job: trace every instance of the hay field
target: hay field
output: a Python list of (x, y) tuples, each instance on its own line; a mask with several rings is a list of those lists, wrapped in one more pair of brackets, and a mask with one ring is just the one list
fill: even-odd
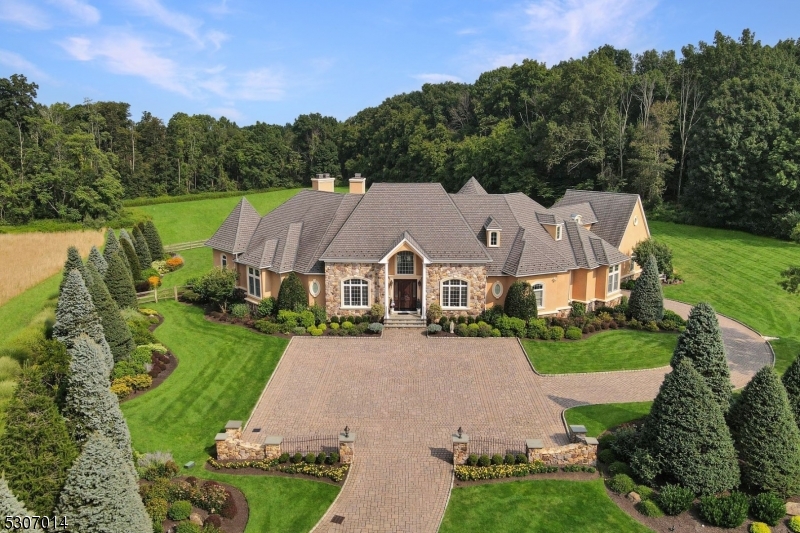
[(66, 259), (66, 254), (68, 246), (76, 246), (83, 257), (87, 256), (93, 245), (100, 247), (104, 241), (104, 232), (99, 230), (48, 233), (0, 234), (0, 305), (61, 270)]

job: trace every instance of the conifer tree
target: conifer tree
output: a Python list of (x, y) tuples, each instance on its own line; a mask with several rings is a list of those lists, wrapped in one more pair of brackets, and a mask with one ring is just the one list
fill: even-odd
[(645, 262), (641, 275), (636, 281), (629, 300), (628, 312), (633, 318), (642, 323), (657, 322), (663, 318), (663, 295), (659, 278), (656, 260), (651, 254)]
[(148, 220), (142, 224), (142, 232), (146, 240), (153, 261), (160, 260), (164, 258), (164, 252), (162, 242), (159, 234), (152, 220)]
[(151, 256), (147, 242), (139, 226), (135, 226), (133, 229), (133, 235), (135, 248), (138, 256), (141, 268), (145, 270), (151, 267), (153, 260)]
[(531, 284), (523, 281), (517, 281), (510, 286), (505, 301), (504, 311), (508, 316), (522, 319), (527, 321), (532, 318), (537, 318), (538, 314), (536, 295)]
[(772, 366), (766, 366), (759, 370), (743, 390), (729, 417), (732, 432), (741, 463), (743, 484), (757, 491), (772, 492), (786, 496), (797, 494), (800, 489), (800, 433), (789, 404), (787, 394)]
[(134, 281), (140, 280), (142, 276), (140, 263), (134, 247), (130, 241), (126, 239), (121, 239), (120, 244), (129, 266), (130, 266), (131, 276)]
[(136, 292), (133, 280), (129, 271), (125, 264), (123, 257), (124, 253), (116, 253), (107, 259), (109, 264), (104, 280), (111, 296), (120, 308), (137, 308), (137, 303)]
[(290, 272), (282, 282), (278, 293), (277, 304), (279, 310), (288, 310), (293, 311), (299, 306), (307, 306), (308, 302), (308, 297), (305, 289), (298, 275), (294, 272)]
[(722, 411), (702, 377), (693, 367), (689, 361), (680, 361), (664, 380), (641, 432), (639, 446), (657, 462), (659, 472), (671, 480), (700, 494), (712, 494), (735, 488), (739, 485), (740, 473), (734, 445)]
[[(25, 507), (24, 503), (19, 501), (12, 492), (4, 478), (0, 475), (0, 515), (4, 521), (6, 516), (11, 517), (18, 517), (33, 516), (34, 513), (29, 512)], [(39, 528), (16, 528), (7, 530), (13, 532), (37, 532), (41, 531)]]
[(784, 374), (782, 378), (782, 382), (786, 391), (793, 414), (798, 425), (800, 426), (800, 357), (796, 357), (790, 366)]
[(26, 369), (21, 376), (14, 394), (7, 407), (5, 432), (0, 438), (0, 468), (15, 493), (26, 502), (31, 511), (38, 515), (51, 515), (70, 466), (78, 454), (78, 449), (68, 432), (66, 424), (55, 403), (50, 389), (44, 385), (39, 371)]
[(127, 360), (136, 347), (130, 329), (121, 314), (118, 306), (111, 296), (102, 277), (92, 263), (87, 263), (86, 268), (88, 279), (87, 287), (104, 330), (104, 335), (113, 356), (115, 362)]
[(685, 358), (691, 360), (694, 367), (703, 377), (724, 413), (728, 411), (731, 397), (731, 381), (721, 332), (714, 309), (707, 303), (702, 302), (691, 309), (685, 330), (680, 336), (670, 364), (675, 368), (679, 362)]
[(88, 262), (91, 262), (102, 276), (105, 276), (108, 266), (107, 262), (103, 256), (99, 251), (96, 246), (92, 246), (91, 251), (88, 258)]
[(118, 239), (121, 245), (123, 240), (127, 240), (133, 247), (134, 243), (133, 240), (131, 236), (127, 231), (127, 230), (123, 228), (121, 229), (120, 230), (119, 239)]
[(100, 345), (102, 353), (98, 363), (106, 368), (106, 376), (110, 375), (113, 365), (113, 356), (107, 343), (101, 321), (83, 278), (75, 268), (69, 273), (66, 284), (59, 297), (56, 309), (56, 321), (53, 327), (53, 338), (61, 342), (69, 349), (73, 346), (75, 339), (82, 334), (87, 334), (92, 340)]
[(89, 437), (82, 452), (70, 470), (56, 510), (56, 515), (69, 517), (71, 530), (83, 533), (152, 533), (153, 527), (139, 495), (136, 472), (130, 457), (120, 452), (109, 439), (96, 433)]
[(62, 279), (59, 288), (59, 293), (62, 291), (67, 279), (70, 270), (77, 269), (85, 278), (84, 264), (79, 252), (76, 247), (70, 246), (68, 249), (67, 258), (64, 265)]
[(67, 393), (63, 415), (68, 419), (76, 441), (81, 442), (94, 432), (99, 432), (108, 437), (126, 456), (131, 457), (130, 433), (121, 412), (117, 398), (111, 391), (108, 375), (97, 362), (102, 356), (101, 347), (86, 335), (82, 335), (75, 340), (74, 345), (69, 351), (71, 357), (70, 366), (70, 374), (67, 379)]
[(123, 256), (124, 265), (130, 274), (130, 267), (125, 256), (120, 244), (113, 229), (109, 228), (106, 233), (105, 247), (103, 253), (106, 262), (110, 264), (110, 259), (114, 254), (119, 253)]

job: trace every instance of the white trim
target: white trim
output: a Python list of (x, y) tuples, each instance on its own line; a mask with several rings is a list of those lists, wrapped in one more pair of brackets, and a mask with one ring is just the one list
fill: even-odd
[[(493, 283), (491, 290), (491, 294), (492, 294), (494, 298), (499, 298), (503, 295), (504, 291), (503, 284), (498, 280)], [(495, 289), (496, 287), (500, 287), (499, 294), (496, 293)]]
[[(314, 279), (312, 279), (309, 284), (309, 293), (312, 297), (316, 298), (320, 293), (321, 289), (321, 285), (318, 280)], [(316, 293), (312, 288), (316, 282), (317, 288)]]
[(557, 224), (555, 227), (555, 240), (558, 241), (562, 240), (563, 234), (563, 229), (562, 224)]
[[(416, 255), (414, 252), (406, 250), (400, 250), (395, 255), (395, 276), (416, 276), (416, 270), (415, 266), (416, 260)], [(399, 273), (398, 269), (399, 267), (399, 259), (400, 255), (405, 253), (406, 254), (411, 254), (412, 260), (411, 264), (412, 272), (408, 273)]]
[[(354, 276), (340, 280), (340, 309), (370, 309), (371, 286), (370, 280), (364, 277)], [(360, 280), (366, 282), (367, 296), (367, 306), (357, 305), (344, 305), (344, 286), (345, 282), (351, 280)], [(352, 294), (351, 297), (352, 300)]]
[[(443, 310), (469, 310), (470, 283), (468, 280), (461, 278), (454, 277), (452, 278), (442, 279), (439, 284), (440, 292), (440, 305)], [(444, 283), (451, 281), (460, 281), (466, 283), (467, 306), (448, 306), (444, 305), (443, 297), (444, 289)]]
[(427, 270), (424, 264), (422, 266), (422, 283), (421, 281), (422, 289), (422, 301), (420, 306), (421, 310), (421, 318), (426, 319), (426, 286), (427, 279), (426, 270)]
[[(430, 264), (431, 262), (424, 253), (415, 246), (410, 243), (407, 238), (405, 238), (389, 251), (383, 258), (378, 261), (378, 263), (388, 263), (388, 259), (393, 255), (398, 252), (401, 247), (405, 244), (409, 246), (414, 252), (422, 258), (424, 264)], [(341, 262), (345, 262), (344, 260)]]
[(388, 263), (383, 265), (384, 273), (384, 281), (385, 299), (384, 304), (385, 310), (385, 314), (384, 318), (387, 319), (389, 318), (390, 308), (389, 286), (388, 267)]
[[(609, 265), (607, 273), (606, 288), (606, 295), (616, 294), (620, 292), (621, 278), (621, 263), (617, 263), (619, 264)], [(612, 280), (615, 275), (616, 277), (616, 288), (609, 291), (609, 284)]]
[(546, 284), (542, 281), (535, 281), (530, 283), (532, 290), (534, 290), (534, 294), (536, 291), (536, 285), (541, 285), (541, 306), (537, 300), (537, 309), (546, 309), (545, 302), (545, 296)]
[[(263, 294), (263, 291), (261, 273), (260, 269), (248, 265), (247, 270), (247, 280), (246, 291), (248, 295), (261, 299)], [(258, 284), (258, 295), (250, 291), (250, 279), (257, 280)], [(255, 288), (255, 283), (253, 285)]]
[(224, 253), (222, 253), (221, 256), (221, 268), (227, 270), (227, 266), (228, 262), (227, 259), (227, 255)]
[[(488, 231), (488, 235), (487, 246), (490, 247), (499, 247), (500, 245), (500, 232), (497, 230), (490, 230)], [(495, 237), (495, 244), (492, 244), (492, 237)]]

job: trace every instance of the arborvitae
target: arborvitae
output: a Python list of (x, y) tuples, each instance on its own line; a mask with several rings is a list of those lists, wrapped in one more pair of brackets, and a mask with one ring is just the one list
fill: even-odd
[(673, 369), (684, 358), (691, 360), (695, 369), (701, 374), (714, 395), (723, 412), (728, 412), (731, 396), (731, 388), (730, 371), (728, 367), (721, 332), (714, 309), (709, 304), (701, 302), (691, 310), (685, 331), (679, 337), (671, 362)]
[(85, 277), (84, 264), (79, 252), (76, 247), (70, 246), (68, 249), (67, 258), (64, 265), (62, 279), (59, 288), (59, 293), (62, 291), (67, 279), (68, 275), (71, 270), (76, 269)]
[(90, 280), (87, 287), (103, 327), (105, 337), (115, 361), (127, 360), (136, 347), (130, 329), (121, 314), (118, 306), (111, 296), (102, 277), (91, 262), (86, 264), (87, 276)]
[(505, 300), (504, 311), (508, 316), (522, 319), (527, 321), (532, 318), (537, 318), (538, 314), (536, 296), (532, 286), (528, 283), (523, 281), (517, 281), (512, 284), (509, 289)]
[(140, 280), (142, 277), (140, 263), (135, 248), (129, 240), (125, 239), (121, 239), (120, 242), (121, 247), (126, 257), (129, 267), (130, 265), (131, 276), (133, 280)]
[(163, 259), (164, 253), (162, 242), (159, 234), (152, 220), (147, 220), (142, 226), (142, 232), (147, 242), (150, 253), (153, 260), (154, 261)]
[(130, 272), (130, 266), (127, 262), (127, 258), (125, 257), (120, 244), (115, 234), (113, 229), (109, 228), (106, 233), (106, 240), (103, 255), (106, 260), (106, 262), (110, 264), (110, 260), (113, 255), (117, 253), (121, 254), (126, 268)]
[(141, 230), (137, 225), (133, 229), (133, 235), (135, 248), (137, 253), (141, 268), (146, 270), (151, 267), (153, 260), (151, 256), (147, 242)]
[(631, 294), (629, 301), (628, 312), (633, 318), (642, 323), (657, 322), (663, 318), (663, 295), (658, 274), (657, 264), (655, 259), (651, 254), (645, 262), (641, 275), (637, 280)]
[(800, 357), (796, 357), (788, 369), (784, 374), (782, 378), (782, 382), (787, 393), (788, 399), (796, 422), (800, 427)]
[(123, 258), (124, 254), (120, 252), (112, 255), (108, 260), (108, 269), (104, 279), (108, 290), (114, 300), (120, 308), (137, 308), (137, 303), (136, 290), (130, 272), (126, 266)]
[(800, 432), (794, 418), (786, 392), (772, 366), (766, 366), (759, 370), (745, 387), (730, 416), (731, 429), (741, 463), (743, 484), (761, 492), (773, 492), (786, 496), (797, 494), (800, 489)]
[(65, 422), (54, 401), (52, 391), (42, 383), (42, 377), (38, 370), (26, 370), (21, 376), (14, 394), (7, 407), (5, 432), (0, 438), (0, 471), (4, 471), (6, 477), (15, 494), (24, 500), (31, 511), (38, 515), (51, 515), (67, 475), (68, 470), (78, 454), (78, 449), (68, 432)]
[(152, 533), (153, 529), (152, 523), (145, 509), (138, 491), (137, 476), (131, 458), (120, 452), (104, 435), (92, 434), (87, 441), (82, 452), (70, 470), (56, 510), (56, 516), (67, 516), (69, 520), (70, 530), (85, 533)]
[(56, 309), (56, 321), (53, 327), (53, 338), (61, 342), (69, 349), (73, 346), (75, 339), (82, 334), (87, 334), (92, 340), (100, 345), (103, 353), (98, 363), (106, 368), (106, 376), (110, 375), (113, 365), (113, 356), (106, 341), (102, 323), (83, 278), (77, 270), (72, 270), (69, 274), (65, 285), (59, 297)]
[(88, 258), (88, 262), (91, 262), (102, 276), (105, 276), (108, 266), (107, 262), (103, 256), (95, 246), (93, 246), (90, 253)]
[(308, 297), (299, 276), (294, 272), (290, 272), (282, 282), (279, 290), (277, 304), (279, 310), (293, 310), (299, 306), (306, 306), (308, 303)]
[(699, 494), (712, 494), (735, 488), (739, 485), (740, 472), (733, 442), (722, 411), (702, 377), (689, 362), (685, 360), (678, 363), (670, 374), (665, 377), (642, 430), (638, 445), (657, 462), (659, 471), (670, 480), (688, 488)]
[[(5, 521), (5, 517), (20, 517), (32, 516), (34, 514), (25, 509), (24, 503), (19, 501), (12, 492), (4, 478), (0, 475), (0, 515)], [(32, 527), (30, 528), (24, 528), (20, 529), (16, 528), (7, 530), (13, 532), (38, 532), (42, 530)]]
[(108, 374), (103, 372), (98, 362), (102, 356), (100, 346), (86, 335), (81, 335), (69, 351), (71, 357), (70, 374), (67, 379), (67, 394), (65, 402), (64, 415), (68, 420), (76, 441), (81, 442), (94, 432), (99, 432), (111, 439), (126, 456), (131, 456), (130, 434), (119, 406), (117, 398), (110, 390)]

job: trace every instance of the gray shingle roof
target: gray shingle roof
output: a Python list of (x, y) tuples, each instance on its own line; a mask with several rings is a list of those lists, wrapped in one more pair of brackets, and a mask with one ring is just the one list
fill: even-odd
[(457, 194), (475, 194), (486, 195), (488, 194), (475, 177), (471, 177), (462, 187)]
[(565, 220), (573, 220), (576, 215), (580, 215), (582, 224), (595, 224), (598, 220), (591, 206), (588, 202), (585, 202), (576, 204), (560, 206), (559, 207), (553, 206), (547, 210)]
[(205, 244), (213, 248), (227, 253), (236, 254), (241, 253), (245, 251), (249, 241), (259, 222), (261, 217), (252, 205), (243, 196), (234, 209), (215, 233)]
[(502, 228), (498, 222), (491, 216), (488, 217), (484, 225), (484, 229), (489, 230), (502, 230)]
[(562, 207), (585, 203), (589, 203), (598, 221), (592, 226), (592, 231), (615, 247), (619, 246), (623, 237), (632, 212), (639, 199), (638, 195), (632, 194), (568, 189), (563, 198), (554, 204), (553, 208), (560, 211)]

